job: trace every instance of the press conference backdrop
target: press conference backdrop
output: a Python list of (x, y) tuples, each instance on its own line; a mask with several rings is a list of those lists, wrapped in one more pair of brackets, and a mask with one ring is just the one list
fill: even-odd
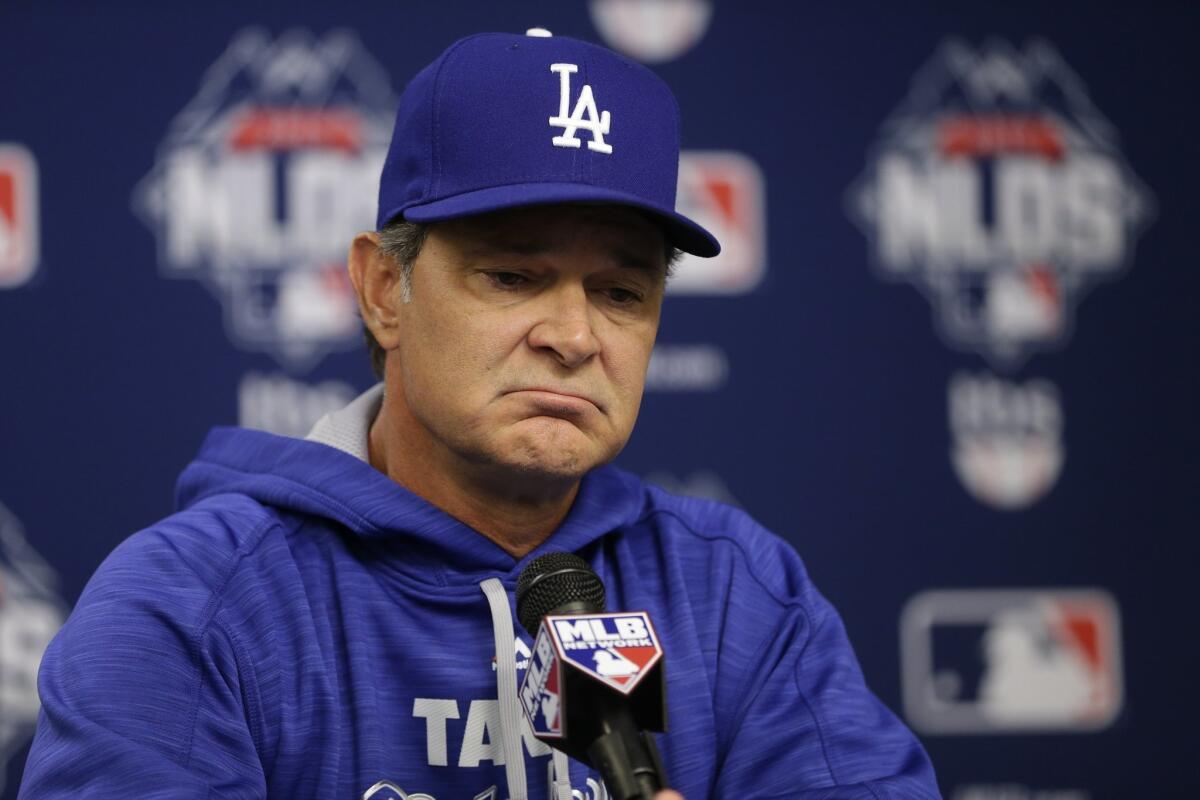
[(595, 0), (591, 2), (282, 4), (8, 2), (0, 6), (0, 740), (4, 798), (15, 796), (38, 708), (34, 682), (39, 657), (101, 559), (124, 537), (172, 511), (172, 482), (212, 424), (239, 424), (294, 435), (372, 383), (343, 263), (350, 235), (373, 224), (375, 184), (398, 96), (407, 79), (457, 37), (482, 30), (521, 31), (533, 26), (606, 44), (652, 66), (676, 89), (685, 123), (678, 203), (726, 244), (718, 260), (684, 260), (670, 290), (638, 427), (619, 463), (667, 487), (735, 502), (793, 543), (845, 619), (870, 685), (922, 736), (948, 798), (1004, 800), (1196, 796), (1195, 617), (1197, 434), (1197, 13), (1193, 4), (732, 3), (703, 0)]

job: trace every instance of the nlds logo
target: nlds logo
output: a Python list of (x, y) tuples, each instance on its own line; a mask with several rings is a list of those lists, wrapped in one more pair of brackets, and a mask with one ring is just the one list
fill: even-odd
[(292, 31), (273, 41), (261, 30), (238, 33), (227, 50), (206, 73), (197, 96), (176, 116), (159, 151), (156, 165), (135, 192), (134, 207), (158, 234), (160, 268), (166, 276), (198, 279), (207, 284), (224, 306), (227, 333), (244, 350), (269, 352), (294, 371), (309, 368), (327, 352), (358, 346), (356, 309), (345, 273), (345, 252), (355, 231), (373, 228), (379, 170), (384, 159), (395, 103), (388, 76), (349, 32), (335, 32), (318, 39), (304, 31)]
[(873, 263), (885, 278), (911, 282), (926, 294), (935, 308), (938, 329), (950, 345), (980, 353), (999, 366), (1016, 367), (1032, 352), (1062, 345), (1069, 337), (1076, 303), (1092, 284), (1116, 277), (1132, 263), (1135, 239), (1151, 218), (1152, 198), (1120, 155), (1115, 129), (1092, 104), (1082, 83), (1048, 43), (1036, 42), (1021, 52), (996, 40), (977, 50), (951, 40), (914, 79), (909, 97), (887, 122), (867, 169), (848, 195), (852, 216), (871, 240)]

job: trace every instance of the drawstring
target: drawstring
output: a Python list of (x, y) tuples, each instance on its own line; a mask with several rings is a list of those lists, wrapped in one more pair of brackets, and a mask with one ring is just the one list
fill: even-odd
[(496, 671), (501, 747), (504, 755), (509, 800), (528, 800), (521, 729), (523, 713), (518, 702), (514, 628), (507, 593), (501, 581), (495, 577), (482, 582), (480, 586), (488, 601), (492, 617), (497, 667)]
[(569, 766), (567, 756), (557, 749), (553, 749), (552, 764), (554, 778), (552, 782), (552, 795), (555, 800), (572, 800), (572, 790), (569, 778)]
[[(491, 578), (482, 582), (480, 586), (488, 601), (492, 617), (496, 655), (496, 672), (501, 746), (504, 757), (510, 800), (527, 800), (527, 789), (524, 756), (522, 748), (522, 732), (525, 720), (518, 700), (514, 629), (506, 590), (499, 579)], [(552, 749), (551, 776), (551, 795), (554, 800), (572, 800), (568, 757), (557, 749)]]

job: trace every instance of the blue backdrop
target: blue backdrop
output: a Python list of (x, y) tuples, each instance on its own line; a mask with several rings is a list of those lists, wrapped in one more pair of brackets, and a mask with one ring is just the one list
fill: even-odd
[(483, 30), (521, 31), (533, 25), (607, 44), (648, 62), (676, 89), (685, 122), (680, 204), (720, 235), (728, 250), (716, 263), (684, 262), (667, 303), (639, 426), (619, 463), (668, 487), (735, 501), (794, 544), (844, 617), (871, 686), (922, 735), (947, 796), (965, 800), (1196, 796), (1195, 645), (1190, 630), (1198, 461), (1196, 206), (1198, 15), (1193, 4), (1016, 3), (983, 5), (595, 0), (589, 3), (162, 4), (8, 3), (0, 6), (0, 709), (0, 755), (8, 764), (3, 797), (14, 797), (38, 705), (32, 682), (39, 654), (99, 562), (124, 537), (171, 511), (173, 480), (213, 424), (245, 424), (293, 434), (373, 382), (341, 269), (352, 232), (372, 226), (377, 169), (403, 83), (456, 37)]

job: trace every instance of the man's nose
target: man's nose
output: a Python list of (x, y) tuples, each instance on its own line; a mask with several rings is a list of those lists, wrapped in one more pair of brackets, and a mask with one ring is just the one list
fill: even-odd
[(565, 285), (549, 293), (541, 317), (530, 331), (528, 338), (530, 344), (534, 349), (552, 354), (562, 365), (571, 368), (580, 366), (600, 351), (600, 343), (595, 334), (592, 316), (594, 311), (590, 306), (585, 288), (577, 285)]

